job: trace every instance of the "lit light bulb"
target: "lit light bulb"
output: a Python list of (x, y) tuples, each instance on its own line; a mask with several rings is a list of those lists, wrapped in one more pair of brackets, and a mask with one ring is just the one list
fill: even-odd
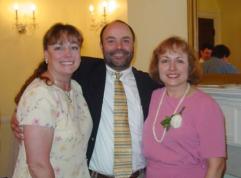
[(102, 7), (105, 8), (108, 6), (108, 3), (105, 1), (102, 2)]
[(18, 24), (18, 17), (19, 19), (18, 14), (19, 6), (16, 2), (13, 6), (14, 10), (15, 10), (15, 14), (16, 24)]
[(36, 8), (35, 4), (32, 4), (31, 3), (30, 8), (32, 11), (32, 17), (34, 21), (35, 19), (35, 14)]
[(89, 10), (92, 14), (94, 11), (94, 6), (91, 4), (89, 7)]
[(35, 4), (31, 4), (30, 7), (33, 13), (34, 12), (36, 11), (36, 5)]
[(19, 10), (19, 6), (16, 2), (13, 6), (14, 10), (17, 11)]
[(109, 4), (109, 11), (112, 12), (117, 8), (117, 5), (115, 1), (110, 1)]

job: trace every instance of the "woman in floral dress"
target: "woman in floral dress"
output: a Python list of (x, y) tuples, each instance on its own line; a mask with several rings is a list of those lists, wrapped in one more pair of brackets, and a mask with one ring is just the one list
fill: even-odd
[(24, 139), (20, 145), (18, 157), (15, 168), (13, 178), (89, 178), (89, 173), (86, 158), (86, 152), (88, 141), (92, 128), (92, 120), (85, 100), (82, 94), (82, 90), (79, 84), (71, 79), (72, 73), (79, 67), (80, 61), (80, 50), (83, 40), (81, 33), (72, 25), (58, 23), (51, 27), (46, 33), (43, 39), (44, 56), (44, 60), (35, 71), (33, 75), (27, 81), (16, 98), (17, 106), (17, 118), (22, 129), (23, 129)]

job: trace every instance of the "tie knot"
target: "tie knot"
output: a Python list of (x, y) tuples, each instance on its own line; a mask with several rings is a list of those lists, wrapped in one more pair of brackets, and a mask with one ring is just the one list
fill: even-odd
[(118, 72), (115, 73), (116, 80), (120, 80), (120, 78), (122, 74)]

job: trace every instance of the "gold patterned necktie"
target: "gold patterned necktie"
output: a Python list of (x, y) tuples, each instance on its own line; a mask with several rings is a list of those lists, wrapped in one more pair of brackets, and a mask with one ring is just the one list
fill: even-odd
[(131, 137), (128, 120), (128, 110), (127, 101), (125, 93), (122, 82), (120, 80), (120, 73), (115, 73), (116, 77), (114, 84), (115, 85), (114, 102), (114, 170), (115, 178), (129, 178), (132, 173), (132, 152)]

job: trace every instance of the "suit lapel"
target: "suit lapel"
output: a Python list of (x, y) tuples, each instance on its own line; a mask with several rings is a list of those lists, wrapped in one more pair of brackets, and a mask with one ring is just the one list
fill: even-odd
[(144, 118), (146, 117), (146, 113), (147, 113), (145, 109), (146, 102), (146, 98), (147, 94), (144, 92), (147, 90), (143, 89), (146, 87), (142, 84), (144, 84), (144, 81), (142, 81), (142, 77), (140, 77), (138, 72), (133, 66), (132, 70), (136, 81), (137, 87), (139, 94), (141, 102), (142, 110), (143, 110)]
[(89, 83), (90, 85), (89, 89), (91, 105), (92, 108), (91, 109), (93, 114), (92, 118), (93, 117), (94, 122), (98, 122), (99, 123), (103, 101), (104, 91), (105, 87), (106, 75), (106, 68), (104, 64), (102, 65), (97, 66), (94, 71), (92, 71)]

